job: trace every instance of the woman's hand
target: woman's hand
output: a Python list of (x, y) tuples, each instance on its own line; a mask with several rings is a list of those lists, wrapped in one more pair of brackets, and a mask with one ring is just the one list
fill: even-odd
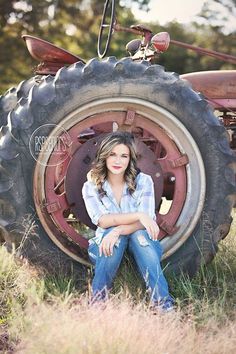
[(144, 226), (149, 235), (152, 240), (158, 240), (159, 230), (160, 232), (159, 227), (155, 221), (148, 215), (144, 213), (140, 213), (140, 220), (139, 218), (140, 223)]
[(101, 257), (103, 253), (106, 257), (108, 256), (112, 256), (113, 252), (113, 248), (118, 239), (120, 235), (120, 231), (119, 227), (114, 227), (109, 233), (105, 235), (99, 247), (99, 254)]

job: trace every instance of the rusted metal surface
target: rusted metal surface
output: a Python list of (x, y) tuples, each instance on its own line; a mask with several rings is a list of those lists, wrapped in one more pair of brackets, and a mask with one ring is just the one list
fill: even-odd
[[(178, 41), (171, 39), (169, 43), (183, 48), (192, 50), (196, 52), (201, 55), (205, 55), (210, 56), (229, 63), (236, 64), (236, 58), (235, 56), (207, 49), (197, 46), (192, 45), (179, 41)], [(143, 25), (139, 25), (141, 24), (131, 26), (131, 28), (124, 27), (120, 25), (116, 22), (113, 27), (115, 31), (119, 31), (132, 33), (138, 35), (143, 35), (145, 38), (147, 35), (147, 39), (151, 40), (152, 37), (153, 39), (153, 34), (151, 30), (147, 27)]]
[(114, 31), (121, 32), (127, 32), (132, 33), (138, 35), (145, 35), (145, 33), (152, 33), (151, 29), (141, 24), (136, 25), (132, 25), (130, 28), (124, 27), (117, 23), (115, 23), (113, 27)]
[[(185, 165), (177, 167), (173, 167), (170, 161), (174, 161), (178, 159), (182, 156), (174, 142), (158, 125), (140, 115), (137, 115), (136, 122), (136, 126), (140, 127), (148, 132), (151, 132), (151, 134), (163, 147), (165, 151), (165, 155), (157, 157), (157, 161), (161, 166), (164, 177), (172, 176), (174, 180), (174, 192), (172, 196), (172, 203), (170, 208), (165, 215), (157, 215), (158, 222), (160, 217), (166, 225), (168, 225), (168, 230), (172, 229), (178, 219), (179, 216), (185, 201), (187, 189), (187, 181)], [(166, 234), (166, 230), (161, 230), (160, 234), (160, 238), (163, 238)], [(166, 186), (164, 184), (164, 189), (163, 196), (165, 196), (165, 190)]]
[(85, 63), (83, 59), (61, 48), (56, 46), (51, 43), (46, 41), (39, 38), (28, 35), (21, 36), (25, 41), (28, 49), (32, 57), (37, 60), (41, 62), (36, 69), (36, 73), (41, 74), (55, 74), (59, 69), (67, 64), (72, 64), (79, 61)]
[(230, 55), (207, 49), (201, 47), (195, 46), (182, 42), (170, 39), (170, 43), (183, 48), (192, 50), (198, 53), (198, 54), (210, 56), (220, 60), (234, 64), (236, 64), (236, 57), (232, 55)]
[[(43, 167), (38, 163), (36, 166), (34, 176), (34, 199), (37, 212), (38, 215), (43, 227), (46, 231), (48, 235), (53, 241), (57, 245), (62, 249), (73, 256), (78, 257), (88, 263), (88, 256), (86, 250), (88, 245), (88, 241), (84, 238), (77, 234), (75, 230), (71, 227), (66, 229), (66, 217), (63, 216), (63, 211), (65, 211), (68, 206), (64, 191), (59, 195), (52, 192), (50, 196), (47, 201), (43, 198), (43, 194), (41, 193), (41, 189), (42, 181), (40, 181), (38, 177), (39, 175), (38, 170)], [(55, 179), (53, 168), (48, 168), (44, 177), (47, 179), (46, 192), (50, 191), (50, 188), (53, 188), (54, 184), (54, 177)], [(47, 211), (47, 206), (54, 203), (59, 203), (61, 207), (54, 211), (52, 209), (50, 214)], [(61, 221), (57, 225), (54, 215)], [(68, 162), (64, 161), (65, 166)], [(73, 239), (69, 236), (74, 235)]]
[(236, 70), (224, 70), (220, 71), (210, 71), (198, 72), (181, 75), (180, 77), (190, 82), (192, 86), (195, 91), (200, 92), (209, 100), (213, 107), (217, 109), (226, 107), (232, 109), (236, 109)]

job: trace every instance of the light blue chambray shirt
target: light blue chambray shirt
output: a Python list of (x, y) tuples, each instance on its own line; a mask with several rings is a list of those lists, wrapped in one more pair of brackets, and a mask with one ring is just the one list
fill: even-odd
[[(156, 220), (155, 209), (155, 203), (154, 184), (151, 176), (150, 176), (141, 172), (136, 176), (136, 183), (137, 183), (135, 192), (131, 195), (128, 191), (127, 184), (124, 185), (124, 187), (120, 205), (116, 201), (110, 185), (106, 179), (103, 185), (103, 190), (106, 192), (104, 196), (100, 197), (96, 185), (91, 181), (86, 181), (83, 186), (82, 193), (86, 208), (93, 224), (98, 225), (99, 218), (104, 214), (121, 213), (144, 212), (149, 215), (152, 219)], [(100, 245), (105, 229), (97, 226), (95, 237), (89, 240), (89, 244), (95, 242)]]

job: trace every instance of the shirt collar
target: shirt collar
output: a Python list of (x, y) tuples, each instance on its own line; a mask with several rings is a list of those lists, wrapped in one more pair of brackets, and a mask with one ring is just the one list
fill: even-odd
[[(106, 179), (105, 181), (102, 186), (102, 187), (104, 191), (105, 193), (106, 191), (106, 195), (112, 198), (114, 198), (113, 192), (111, 187), (108, 181)], [(125, 182), (123, 190), (123, 194), (121, 195), (125, 195), (127, 193), (128, 187), (126, 182)]]

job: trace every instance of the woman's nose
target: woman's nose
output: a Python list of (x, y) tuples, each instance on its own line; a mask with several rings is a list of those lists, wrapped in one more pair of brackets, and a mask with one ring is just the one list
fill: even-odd
[(115, 160), (115, 164), (116, 162), (117, 164), (121, 162), (121, 157), (117, 156), (116, 156)]

